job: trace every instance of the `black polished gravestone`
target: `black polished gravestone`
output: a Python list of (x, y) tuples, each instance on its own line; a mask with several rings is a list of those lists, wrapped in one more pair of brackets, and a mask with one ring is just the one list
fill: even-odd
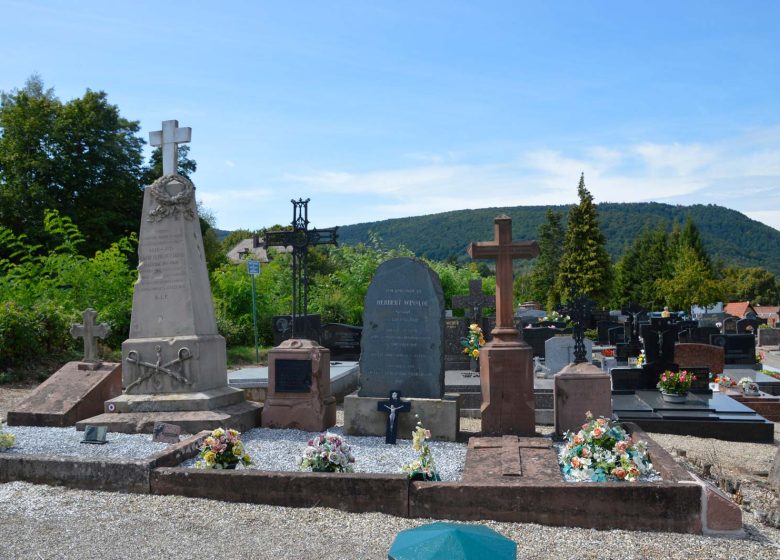
[(322, 328), (320, 340), (320, 344), (330, 350), (332, 360), (355, 361), (359, 360), (361, 347), (362, 327), (344, 324), (334, 323), (326, 323)]
[(697, 326), (683, 330), (682, 329), (678, 335), (678, 341), (681, 343), (687, 343), (710, 344), (710, 336), (720, 334), (720, 329), (713, 326)]
[(276, 359), (275, 364), (275, 393), (309, 393), (312, 385), (312, 364), (311, 360), (290, 359)]
[(398, 390), (408, 398), (422, 398), (441, 399), (444, 391), (444, 297), (440, 281), (436, 273), (421, 261), (406, 257), (387, 260), (378, 267), (365, 296), (360, 364), (359, 397), (384, 397), (394, 390)]
[(608, 339), (609, 345), (615, 345), (625, 342), (625, 329), (622, 325), (621, 327), (614, 327), (609, 329), (608, 334)]
[(411, 403), (402, 401), (399, 391), (391, 391), (388, 400), (377, 402), (377, 411), (388, 414), (385, 438), (385, 443), (394, 445), (396, 444), (398, 423), (399, 418), (397, 414), (409, 412), (411, 408)]
[(533, 356), (544, 358), (546, 350), (545, 347), (545, 342), (549, 339), (557, 335), (571, 334), (572, 329), (561, 329), (549, 327), (541, 327), (537, 328), (533, 327), (531, 328), (524, 328), (521, 332), (523, 340), (530, 345), (533, 351)]
[[(321, 316), (318, 314), (309, 314), (304, 316), (297, 316), (295, 324), (295, 334), (296, 338), (301, 338), (315, 341), (319, 343), (321, 336)], [(293, 332), (292, 315), (283, 315), (272, 317), (272, 327), (274, 342), (274, 346), (278, 346), (282, 342), (291, 338)]]
[(724, 348), (724, 356), (725, 364), (736, 365), (734, 364), (752, 365), (756, 363), (756, 340), (754, 335), (750, 334), (719, 334), (710, 336), (710, 344)]
[(597, 323), (598, 343), (609, 344), (609, 333), (610, 329), (617, 328), (624, 328), (620, 323), (614, 321), (602, 320)]
[(623, 342), (616, 344), (616, 349), (615, 356), (618, 361), (625, 362), (630, 358), (634, 358), (639, 356), (643, 347), (639, 339), (640, 335), (640, 326), (639, 319), (642, 314), (646, 314), (646, 310), (637, 304), (633, 302), (622, 309), (622, 313), (626, 316), (626, 320), (624, 324), (624, 338)]
[(470, 359), (468, 355), (463, 352), (463, 347), (461, 344), (461, 339), (467, 336), (469, 319), (462, 317), (449, 317), (445, 319), (444, 328), (445, 344), (445, 370), (468, 370), (470, 366)]
[(763, 321), (756, 318), (744, 318), (737, 321), (736, 326), (736, 330), (738, 334), (755, 334), (757, 330), (761, 324), (765, 324), (766, 321)]

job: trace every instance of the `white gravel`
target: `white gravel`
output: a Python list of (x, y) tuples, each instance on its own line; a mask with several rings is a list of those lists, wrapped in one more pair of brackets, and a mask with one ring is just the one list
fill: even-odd
[(84, 433), (72, 428), (54, 428), (19, 426), (3, 426), (3, 431), (14, 434), (16, 438), (15, 445), (2, 453), (16, 454), (68, 456), (86, 458), (128, 460), (144, 459), (165, 449), (169, 445), (162, 443), (153, 443), (151, 434), (134, 434), (108, 433), (106, 439), (108, 443), (101, 445), (79, 443), (83, 440)]
[[(241, 438), (254, 463), (250, 468), (266, 471), (298, 471), (298, 461), (307, 445), (307, 441), (317, 435), (319, 432), (305, 432), (300, 430), (256, 428), (242, 433)], [(337, 426), (330, 429), (329, 432), (341, 436), (351, 447), (356, 460), (353, 464), (354, 471), (360, 473), (386, 473), (397, 474), (401, 472), (401, 466), (414, 460), (419, 455), (411, 448), (411, 440), (398, 439), (396, 445), (385, 444), (384, 437), (345, 436), (342, 427)], [(430, 446), (435, 462), (435, 466), (443, 481), (456, 481), (461, 479), (467, 448), (466, 444), (458, 443), (431, 441)], [(194, 467), (195, 459), (181, 464), (186, 467)]]

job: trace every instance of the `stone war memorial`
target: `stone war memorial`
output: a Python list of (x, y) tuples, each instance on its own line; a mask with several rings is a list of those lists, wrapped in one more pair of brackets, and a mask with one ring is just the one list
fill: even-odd
[(162, 130), (150, 134), (151, 145), (162, 147), (163, 176), (145, 189), (138, 247), (138, 278), (134, 287), (129, 339), (122, 344), (122, 394), (106, 401), (104, 413), (77, 423), (80, 429), (87, 425), (107, 426), (111, 432), (152, 432), (155, 422), (175, 424), (190, 433), (226, 425), (242, 430), (256, 426), (259, 421), (260, 404), (245, 401), (242, 391), (227, 385), (225, 339), (218, 333), (197, 211), (194, 186), (190, 180), (177, 173), (177, 145), (191, 140), (191, 129), (178, 127), (178, 121), (164, 121)]
[(421, 261), (406, 257), (387, 260), (379, 266), (369, 286), (365, 299), (361, 345), (359, 390), (344, 399), (345, 432), (349, 434), (385, 435), (386, 415), (378, 411), (377, 404), (397, 390), (411, 405), (411, 414), (402, 415), (399, 421), (398, 434), (410, 434), (415, 427), (417, 415), (431, 431), (435, 439), (455, 440), (458, 432), (459, 415), (457, 395), (444, 395), (444, 295), (437, 274)]

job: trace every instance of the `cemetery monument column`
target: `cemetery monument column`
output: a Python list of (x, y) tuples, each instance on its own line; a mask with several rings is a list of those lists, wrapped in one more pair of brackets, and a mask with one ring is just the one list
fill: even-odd
[(512, 261), (517, 258), (532, 258), (538, 255), (539, 249), (535, 241), (512, 241), (512, 222), (510, 217), (502, 215), (495, 218), (493, 241), (471, 243), (466, 251), (474, 259), (496, 259), (496, 326), (492, 331), (493, 339), (480, 352), (480, 362), (482, 398), (481, 413), (483, 434), (506, 434), (535, 435), (535, 415), (533, 377), (533, 350), (522, 339), (514, 324), (513, 313), (513, 276)]

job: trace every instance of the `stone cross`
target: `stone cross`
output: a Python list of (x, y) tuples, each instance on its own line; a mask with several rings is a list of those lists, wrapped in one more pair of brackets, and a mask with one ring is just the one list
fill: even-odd
[(400, 396), (400, 391), (395, 390), (391, 391), (389, 400), (377, 402), (377, 410), (388, 414), (385, 439), (385, 444), (396, 444), (397, 430), (399, 417), (398, 414), (402, 412), (409, 412), (411, 405), (410, 401), (402, 402)]
[(70, 329), (70, 333), (73, 338), (83, 338), (84, 344), (84, 357), (83, 362), (98, 362), (96, 338), (104, 339), (110, 332), (110, 327), (107, 323), (95, 324), (95, 320), (97, 313), (94, 309), (88, 308), (82, 312), (84, 325), (73, 324)]
[(500, 215), (494, 219), (494, 241), (472, 242), (467, 249), (469, 256), (474, 259), (496, 259), (496, 326), (492, 332), (494, 339), (505, 342), (511, 342), (516, 341), (518, 332), (514, 325), (513, 312), (513, 271), (512, 260), (519, 258), (533, 258), (539, 254), (538, 244), (534, 241), (512, 241), (512, 219), (505, 215)]
[(482, 293), (482, 279), (473, 279), (469, 281), (469, 294), (466, 296), (452, 296), (452, 307), (456, 309), (468, 309), (471, 313), (470, 317), (475, 323), (480, 324), (482, 316), (482, 309), (485, 307), (495, 307), (496, 297)]
[(162, 122), (162, 130), (150, 132), (150, 144), (153, 146), (162, 146), (162, 159), (163, 175), (172, 175), (177, 173), (178, 167), (178, 144), (183, 143), (187, 143), (191, 141), (191, 127), (186, 127), (178, 128), (178, 120), (170, 120)]

